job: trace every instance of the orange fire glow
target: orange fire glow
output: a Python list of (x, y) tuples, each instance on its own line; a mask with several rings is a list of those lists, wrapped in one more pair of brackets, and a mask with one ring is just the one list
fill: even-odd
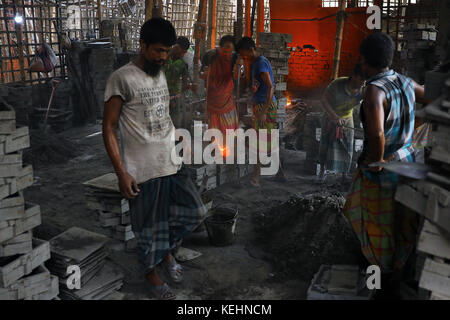
[(287, 100), (286, 109), (290, 109), (292, 107), (292, 103), (290, 97), (287, 97)]
[(219, 146), (219, 150), (220, 150), (223, 156), (223, 157), (227, 157), (229, 154), (229, 149), (227, 147), (223, 147)]

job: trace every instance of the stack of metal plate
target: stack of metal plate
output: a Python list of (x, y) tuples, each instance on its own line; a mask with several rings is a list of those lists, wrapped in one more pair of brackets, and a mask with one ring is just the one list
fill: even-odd
[(121, 194), (119, 190), (117, 176), (113, 173), (109, 173), (85, 182), (84, 181), (86, 204), (89, 209), (97, 211), (100, 226), (106, 228), (110, 228), (111, 236), (116, 239), (125, 242), (134, 239), (134, 235), (131, 229), (131, 218), (129, 208), (129, 202)]
[(105, 264), (105, 260), (108, 254), (107, 253), (106, 245), (108, 238), (102, 235), (98, 234), (77, 227), (73, 227), (50, 240), (51, 253), (52, 257), (47, 265), (52, 273), (59, 275), (61, 284), (66, 284), (69, 276), (67, 272), (69, 266), (79, 266), (81, 273), (81, 283), (82, 285), (88, 282), (101, 268)]

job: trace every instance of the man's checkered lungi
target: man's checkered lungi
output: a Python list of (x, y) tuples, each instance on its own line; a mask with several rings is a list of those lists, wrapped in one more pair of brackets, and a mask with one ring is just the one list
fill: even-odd
[(207, 209), (202, 202), (201, 197), (196, 187), (184, 169), (183, 169), (176, 174), (149, 180), (139, 185), (140, 193), (135, 199), (130, 200), (130, 207), (132, 227), (137, 241), (138, 258), (146, 273), (152, 271), (163, 259), (168, 253), (178, 245), (185, 236), (201, 224), (206, 214)]

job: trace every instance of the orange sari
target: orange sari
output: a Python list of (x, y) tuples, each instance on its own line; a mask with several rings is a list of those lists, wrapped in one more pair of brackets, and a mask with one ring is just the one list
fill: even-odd
[(222, 55), (219, 51), (210, 68), (207, 86), (207, 109), (208, 127), (219, 129), (225, 136), (226, 132), (226, 129), (232, 129), (234, 130), (238, 128), (238, 118), (233, 93), (234, 84), (232, 76), (232, 61), (231, 56)]

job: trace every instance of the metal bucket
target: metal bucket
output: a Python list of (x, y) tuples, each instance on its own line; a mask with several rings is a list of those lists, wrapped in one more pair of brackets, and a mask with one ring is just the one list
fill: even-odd
[(219, 207), (221, 208), (215, 208), (213, 214), (205, 219), (205, 224), (207, 231), (209, 240), (212, 245), (217, 246), (225, 246), (230, 245), (233, 243), (237, 219), (238, 212), (237, 208)]

